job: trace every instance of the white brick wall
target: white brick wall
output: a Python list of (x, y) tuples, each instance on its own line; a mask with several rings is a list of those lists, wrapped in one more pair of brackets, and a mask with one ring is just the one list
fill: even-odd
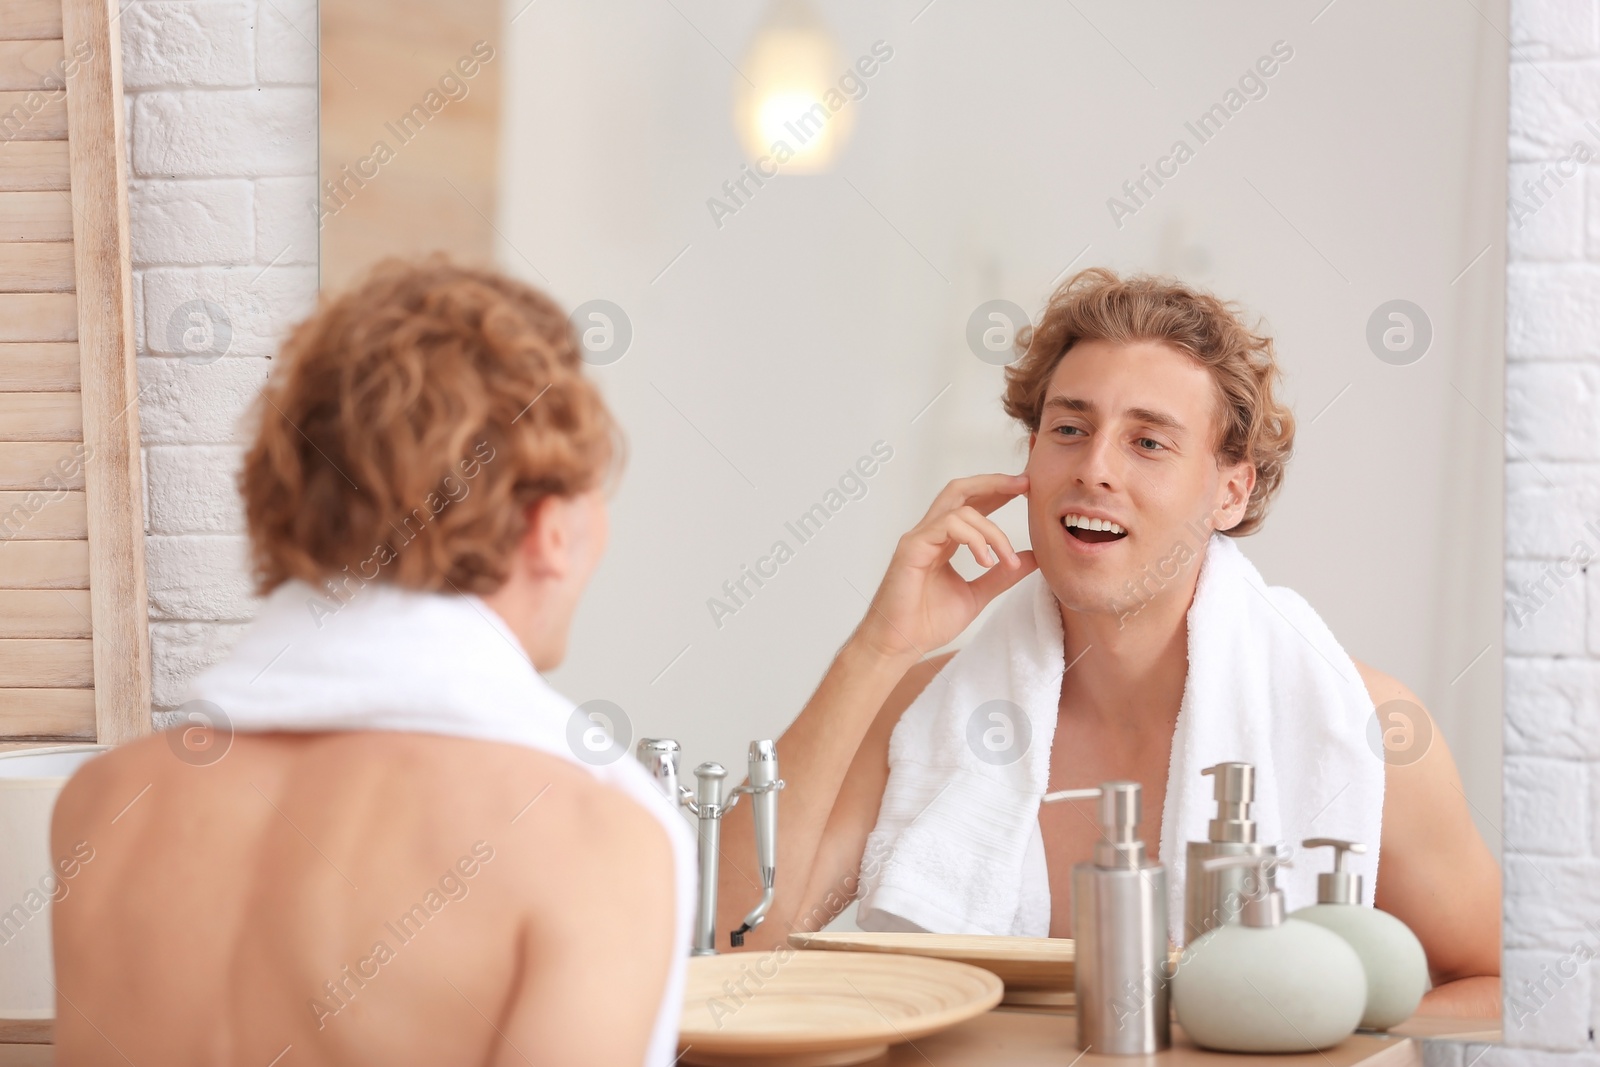
[[(189, 675), (223, 654), (251, 612), (239, 515), (230, 480), (240, 451), (235, 422), (254, 397), (282, 330), (308, 309), (314, 296), (316, 233), (308, 203), (315, 197), (317, 68), (315, 0), (134, 0), (123, 17), (125, 81), (130, 101), (135, 288), (149, 507), (149, 553), (155, 705), (173, 708)], [(1522, 627), (1506, 622), (1506, 995), (1530, 1003), (1523, 983), (1546, 983), (1537, 1010), (1518, 1027), (1508, 1009), (1505, 1050), (1435, 1044), (1428, 1051), (1432, 1067), (1510, 1064), (1543, 1067), (1600, 1060), (1592, 1034), (1600, 1019), (1600, 982), (1591, 963), (1557, 985), (1547, 977), (1580, 938), (1600, 946), (1600, 588), (1600, 565), (1593, 573), (1561, 581)], [(1600, 539), (1584, 525), (1600, 519), (1600, 186), (1586, 167), (1559, 185), (1529, 221), (1508, 225), (1507, 589), (1536, 581), (1585, 537), (1600, 556)], [(1600, 24), (1596, 0), (1512, 0), (1511, 143), (1513, 195), (1582, 141), (1600, 158)], [(223, 307), (234, 335), (228, 353), (209, 363), (186, 362), (167, 325), (176, 308), (199, 297)]]
[[(1483, 1056), (1484, 1066), (1600, 1060), (1593, 1032), (1600, 1023), (1600, 964), (1570, 958), (1579, 942), (1600, 955), (1600, 532), (1600, 366), (1600, 179), (1600, 9), (1594, 0), (1511, 0), (1510, 195), (1537, 211), (1529, 218), (1508, 218), (1506, 573), (1508, 591), (1504, 803), (1505, 835), (1505, 1047)], [(1525, 616), (1528, 583), (1547, 579), (1538, 610)], [(1580, 540), (1596, 561), (1581, 574), (1569, 563)], [(1589, 165), (1564, 164), (1580, 141), (1591, 158)], [(1463, 1064), (1481, 1051), (1467, 1049)]]
[[(283, 330), (310, 309), (316, 290), (316, 229), (310, 206), (316, 195), (317, 131), (316, 4), (312, 0), (126, 0), (120, 21), (129, 119), (130, 211), (147, 503), (147, 542), (155, 709), (175, 708), (189, 676), (223, 655), (252, 613), (242, 518), (234, 482), (242, 444), (237, 425), (264, 382)], [(183, 358), (183, 306), (199, 298), (221, 308), (231, 335), (226, 351), (216, 358)]]

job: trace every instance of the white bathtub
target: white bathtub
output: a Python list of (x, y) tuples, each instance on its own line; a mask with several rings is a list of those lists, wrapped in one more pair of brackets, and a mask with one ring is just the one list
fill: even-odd
[(53, 1018), (55, 1001), (50, 930), (50, 895), (70, 892), (73, 878), (62, 878), (51, 862), (49, 847), (50, 822), (55, 800), (66, 782), (82, 764), (110, 748), (102, 745), (76, 744), (0, 752), (0, 1018), (40, 1020)]

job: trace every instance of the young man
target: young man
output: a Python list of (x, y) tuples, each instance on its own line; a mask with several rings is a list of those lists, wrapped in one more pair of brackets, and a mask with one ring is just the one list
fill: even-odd
[[(1006, 408), (1030, 433), (1026, 470), (954, 480), (899, 543), (869, 610), (778, 747), (787, 783), (776, 904), (746, 945), (768, 948), (794, 928), (816, 930), (861, 895), (863, 926), (1071, 936), (1070, 868), (1089, 859), (1099, 832), (1090, 809), (1039, 803), (1042, 793), (1128, 778), (1143, 785), (1142, 840), (1170, 868), (1183, 862), (1183, 840), (1205, 837), (1196, 750), (1224, 760), (1259, 751), (1265, 815), (1284, 837), (1261, 840), (1294, 849), (1305, 836), (1352, 837), (1351, 826), (1371, 829), (1364, 903), (1374, 903), (1405, 921), (1425, 946), (1434, 985), (1420, 1011), (1499, 1016), (1500, 873), (1472, 822), (1447, 745), (1435, 732), (1425, 753), (1378, 754), (1365, 737), (1375, 709), (1403, 699), (1418, 730), (1429, 726), (1415, 696), (1394, 678), (1350, 660), (1300, 597), (1267, 586), (1229, 540), (1259, 527), (1292, 448), (1293, 417), (1273, 395), (1278, 374), (1270, 339), (1249, 332), (1228, 305), (1175, 283), (1088, 269), (1059, 288), (1007, 374)], [(1005, 761), (980, 753), (987, 696), (1013, 696), (1034, 730)], [(1015, 496), (1027, 497), (1032, 551), (1017, 552), (987, 515)], [(728, 863), (723, 866), (720, 926), (729, 930), (755, 898), (751, 884)], [(1017, 586), (962, 654), (924, 655), (961, 635), (988, 603)], [(737, 809), (722, 824), (727, 853), (748, 849), (749, 811)], [(949, 564), (963, 544), (988, 571), (968, 583)], [(1326, 852), (1294, 857), (1298, 885), (1331, 865)]]
[(61, 793), (51, 834), (58, 859), (84, 841), (94, 850), (54, 909), (58, 1055), (62, 1062), (116, 1064), (514, 1064), (539, 1061), (663, 1067), (673, 1062), (696, 884), (691, 835), (633, 759), (571, 743), (591, 726), (539, 676), (563, 660), (570, 619), (607, 540), (604, 482), (613, 460), (614, 423), (583, 370), (567, 316), (543, 295), (507, 278), (436, 262), (388, 265), (297, 327), (265, 392), (241, 480), (256, 577), (266, 601), (230, 656), (194, 681), (183, 727), (124, 746), (88, 764)]

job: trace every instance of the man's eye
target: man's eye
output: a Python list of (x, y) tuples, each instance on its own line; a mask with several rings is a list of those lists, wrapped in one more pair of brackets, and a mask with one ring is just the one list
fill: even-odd
[(1142, 449), (1152, 451), (1164, 448), (1162, 444), (1150, 438), (1146, 437), (1138, 439), (1137, 443)]
[(1059, 433), (1066, 435), (1077, 434), (1083, 432), (1081, 428), (1075, 426), (1067, 425), (1056, 428)]

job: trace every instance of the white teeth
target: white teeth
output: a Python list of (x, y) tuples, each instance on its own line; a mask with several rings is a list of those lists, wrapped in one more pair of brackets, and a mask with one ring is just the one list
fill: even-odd
[(1126, 533), (1124, 529), (1117, 524), (1108, 520), (1086, 517), (1074, 514), (1067, 514), (1062, 521), (1064, 526), (1069, 528), (1076, 527), (1094, 531), (1107, 531), (1118, 535)]

